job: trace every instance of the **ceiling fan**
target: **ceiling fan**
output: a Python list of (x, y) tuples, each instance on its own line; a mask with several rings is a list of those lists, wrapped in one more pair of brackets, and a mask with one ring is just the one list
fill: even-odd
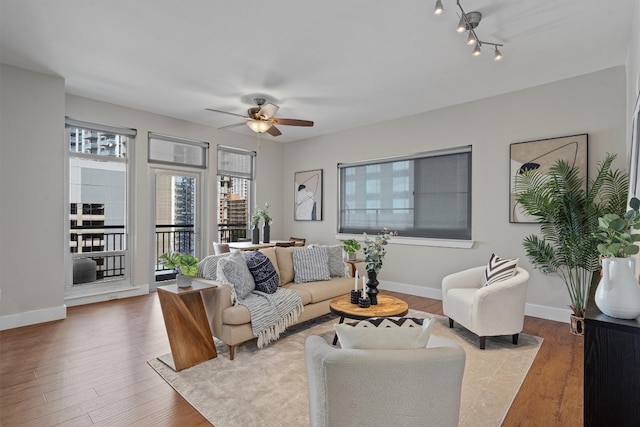
[(226, 114), (241, 117), (247, 121), (222, 127), (221, 129), (231, 128), (241, 126), (245, 124), (255, 132), (260, 133), (267, 133), (275, 137), (281, 135), (281, 131), (274, 124), (282, 125), (310, 127), (314, 125), (313, 121), (285, 118), (276, 118), (273, 116), (277, 113), (279, 106), (265, 100), (264, 98), (254, 98), (257, 107), (248, 108), (248, 115), (244, 116), (239, 114), (208, 108), (206, 110), (214, 112)]

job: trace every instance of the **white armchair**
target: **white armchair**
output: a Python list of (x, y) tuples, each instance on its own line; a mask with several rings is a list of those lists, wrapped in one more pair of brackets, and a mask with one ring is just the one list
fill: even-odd
[(466, 356), (462, 348), (449, 340), (432, 335), (426, 348), (410, 350), (368, 350), (335, 348), (318, 336), (309, 336), (305, 343), (305, 357), (308, 383), (311, 427), (370, 427), (385, 426), (422, 427), (426, 425), (439, 427), (458, 426), (462, 380)]
[(455, 321), (470, 331), (478, 335), (480, 349), (485, 349), (486, 336), (493, 336), (512, 335), (513, 344), (517, 345), (519, 333), (523, 330), (526, 295), (526, 288), (530, 273), (518, 266), (514, 277), (483, 287), (483, 278), (486, 266), (472, 268), (446, 276), (442, 281), (443, 312), (449, 319), (449, 326), (453, 327)]

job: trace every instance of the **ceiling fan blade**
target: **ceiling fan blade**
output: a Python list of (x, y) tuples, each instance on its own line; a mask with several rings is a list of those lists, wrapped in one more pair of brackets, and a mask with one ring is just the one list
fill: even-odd
[(208, 108), (205, 108), (205, 110), (213, 112), (221, 113), (249, 119), (246, 116), (238, 114), (225, 111)]
[(259, 116), (263, 116), (267, 119), (271, 119), (277, 112), (279, 108), (279, 106), (269, 102), (265, 103), (267, 104), (262, 105), (258, 113)]
[(242, 122), (244, 123), (239, 123), (228, 125), (218, 128), (219, 129), (225, 129), (238, 127), (246, 125), (246, 122)]
[(276, 126), (272, 126), (267, 130), (267, 134), (268, 133), (273, 136), (276, 137), (280, 135), (282, 135), (281, 134), (280, 130), (275, 127)]
[(299, 126), (310, 127), (314, 125), (313, 121), (295, 119), (281, 118), (273, 118), (271, 121), (280, 125)]

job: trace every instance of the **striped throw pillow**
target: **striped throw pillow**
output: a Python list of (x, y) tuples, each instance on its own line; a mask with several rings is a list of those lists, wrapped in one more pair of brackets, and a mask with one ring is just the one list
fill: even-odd
[(330, 274), (328, 264), (328, 252), (326, 248), (320, 247), (310, 247), (308, 248), (293, 249), (294, 283), (298, 284), (315, 281), (330, 280)]
[(347, 264), (343, 260), (343, 244), (331, 245), (324, 245), (312, 244), (308, 247), (323, 247), (327, 249), (328, 253), (328, 266), (331, 277), (349, 277), (348, 272), (348, 268)]
[(501, 258), (492, 253), (486, 269), (484, 275), (483, 285), (486, 286), (508, 279), (515, 276), (517, 267), (518, 259), (509, 259)]

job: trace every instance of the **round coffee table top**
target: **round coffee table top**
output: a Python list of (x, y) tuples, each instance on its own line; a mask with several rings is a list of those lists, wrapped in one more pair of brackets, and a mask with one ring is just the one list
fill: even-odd
[(377, 298), (378, 304), (366, 308), (362, 308), (358, 305), (351, 303), (349, 294), (335, 298), (330, 302), (330, 311), (344, 318), (349, 318), (359, 320), (365, 320), (374, 317), (380, 317), (403, 316), (408, 313), (408, 304), (404, 301), (398, 298), (391, 296), (378, 294)]

